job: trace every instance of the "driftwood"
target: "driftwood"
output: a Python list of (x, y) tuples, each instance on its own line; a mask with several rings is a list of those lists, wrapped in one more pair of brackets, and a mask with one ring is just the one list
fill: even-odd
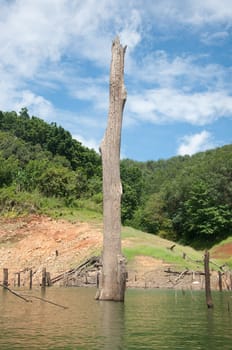
[(2, 287), (7, 290), (14, 295), (19, 298), (25, 301), (26, 302), (31, 302), (33, 301), (29, 299), (26, 297), (37, 299), (47, 303), (49, 303), (55, 306), (57, 306), (64, 309), (68, 309), (68, 307), (62, 305), (51, 301), (37, 296), (24, 294), (20, 294), (15, 291), (14, 291), (10, 288), (2, 284), (0, 284), (0, 287)]
[(180, 274), (175, 280), (176, 284), (180, 279), (184, 278), (185, 275), (188, 274), (188, 270), (185, 270), (181, 273)]
[(4, 288), (5, 289), (6, 289), (11, 293), (17, 297), (25, 301), (26, 302), (32, 302), (32, 301), (24, 297), (20, 294), (14, 291), (8, 287), (2, 284), (0, 284), (0, 286)]
[(40, 300), (47, 303), (51, 304), (55, 306), (57, 306), (64, 309), (68, 309), (68, 307), (57, 303), (51, 301), (37, 296), (31, 295), (23, 294), (24, 296), (28, 296), (28, 297)]
[(165, 273), (176, 275), (192, 275), (193, 273), (197, 275), (204, 275), (206, 274), (202, 271), (196, 271), (188, 270), (180, 271), (176, 271), (172, 270), (169, 268), (168, 270), (164, 270)]
[(80, 276), (84, 271), (90, 271), (91, 268), (100, 266), (100, 257), (96, 256), (93, 256), (85, 261), (81, 264), (75, 268), (68, 270), (58, 275), (51, 279), (51, 283), (53, 284), (58, 282), (64, 279), (64, 277), (70, 277), (75, 274), (76, 277)]
[(176, 245), (177, 244), (173, 244), (171, 247), (168, 247), (166, 248), (172, 251)]

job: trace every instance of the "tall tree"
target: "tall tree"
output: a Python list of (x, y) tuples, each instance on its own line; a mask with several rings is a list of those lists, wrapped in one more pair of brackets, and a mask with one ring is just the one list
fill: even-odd
[(108, 123), (104, 137), (101, 144), (101, 148), (103, 172), (103, 218), (104, 230), (102, 262), (102, 273), (100, 281), (100, 288), (97, 298), (102, 300), (124, 301), (126, 275), (125, 260), (121, 252), (121, 201), (122, 189), (120, 175), (120, 155), (121, 133), (123, 111), (126, 100), (126, 90), (124, 84), (124, 58), (126, 47), (122, 47), (117, 36), (112, 45), (112, 56), (110, 76), (110, 87), (109, 106)]

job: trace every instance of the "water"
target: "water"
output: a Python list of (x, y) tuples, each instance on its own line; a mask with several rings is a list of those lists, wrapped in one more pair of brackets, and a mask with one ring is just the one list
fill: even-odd
[[(43, 349), (114, 350), (118, 349), (125, 350), (137, 349), (158, 350), (168, 349), (173, 350), (202, 350), (232, 350), (232, 293), (213, 293), (214, 309), (207, 309), (203, 292), (188, 292), (184, 294), (180, 291), (146, 290), (127, 290), (125, 303), (94, 301), (96, 289), (86, 288), (49, 288), (43, 297), (57, 303), (65, 305), (69, 309), (63, 309), (53, 305), (34, 299), (32, 303), (27, 303), (5, 291), (0, 292), (0, 350), (10, 349)], [(24, 293), (41, 296), (40, 291), (33, 290)]]

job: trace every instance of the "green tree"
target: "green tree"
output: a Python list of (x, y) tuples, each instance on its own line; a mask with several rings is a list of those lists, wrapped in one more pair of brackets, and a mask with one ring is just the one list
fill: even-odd
[(189, 197), (185, 202), (183, 206), (183, 211), (184, 217), (182, 218), (183, 224), (182, 223), (184, 239), (187, 243), (194, 241), (199, 241), (208, 245), (212, 244), (216, 241), (224, 238), (232, 232), (232, 227), (231, 210), (228, 205), (217, 205), (217, 197), (214, 191), (207, 186), (207, 184), (200, 182), (201, 183), (194, 184), (189, 194)]
[(62, 167), (56, 167), (53, 165), (46, 169), (40, 177), (38, 183), (39, 188), (41, 192), (46, 196), (51, 197), (67, 197), (75, 195), (77, 193), (76, 188), (77, 190), (77, 183), (76, 179), (75, 172), (71, 171), (66, 168)]

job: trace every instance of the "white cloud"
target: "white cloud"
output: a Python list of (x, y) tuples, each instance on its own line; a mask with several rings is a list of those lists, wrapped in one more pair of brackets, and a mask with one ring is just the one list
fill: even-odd
[(182, 156), (187, 155), (191, 155), (198, 152), (207, 150), (208, 149), (215, 147), (215, 146), (212, 141), (212, 135), (208, 132), (204, 130), (204, 131), (201, 132), (193, 135), (187, 135), (182, 138), (181, 143), (178, 149), (177, 154)]
[(51, 103), (51, 102), (45, 99), (44, 97), (36, 95), (32, 92), (27, 90), (21, 92), (19, 98), (18, 102), (15, 102), (14, 106), (14, 110), (19, 111), (22, 107), (27, 107), (31, 115), (35, 115), (41, 117), (39, 118), (47, 119), (51, 118), (52, 115), (55, 115), (55, 109)]
[[(87, 0), (82, 2), (74, 0), (33, 0), (18, 0), (16, 1), (5, 1), (1, 4), (0, 23), (0, 80), (4, 71), (4, 80), (8, 85), (8, 91), (9, 101), (14, 100), (14, 95), (17, 95), (23, 84), (23, 90), (31, 90), (31, 82), (38, 82), (42, 85), (51, 86), (53, 82), (48, 80), (56, 78), (56, 83), (65, 84), (64, 88), (70, 91), (70, 83), (73, 79), (73, 74), (83, 76), (83, 60), (86, 59), (93, 62), (93, 66), (100, 65), (108, 74), (110, 61), (110, 48), (112, 40), (119, 31), (131, 48), (136, 46), (140, 39), (139, 29), (140, 21), (140, 14), (129, 5), (126, 9), (122, 6), (123, 1), (101, 0), (97, 4), (92, 0)], [(9, 104), (2, 100), (1, 109), (5, 109)], [(91, 76), (91, 72), (85, 71), (85, 77)], [(75, 69), (70, 69), (75, 61)], [(63, 57), (66, 61), (63, 65)]]
[(86, 138), (81, 135), (76, 135), (78, 134), (74, 135), (73, 134), (73, 138), (77, 140), (83, 144), (84, 146), (94, 150), (99, 153), (100, 141), (99, 142), (95, 139), (91, 138)]
[(219, 22), (229, 22), (232, 18), (232, 4), (230, 0), (219, 0), (221, 1), (213, 0), (206, 0), (203, 2), (200, 0), (191, 0), (191, 2), (189, 14), (186, 10), (185, 15), (188, 13), (189, 15), (190, 16), (186, 17), (186, 21), (189, 21), (190, 23), (197, 24), (203, 24)]
[(232, 115), (232, 96), (228, 95), (228, 93), (223, 91), (213, 92), (201, 92), (189, 94), (176, 90), (163, 88), (165, 89), (152, 89), (144, 91), (143, 95), (135, 94), (128, 99), (128, 110), (130, 115), (133, 115), (136, 120), (147, 121), (154, 123), (185, 122), (195, 125), (206, 125), (218, 119), (223, 116)]
[(131, 13), (128, 23), (126, 23), (123, 29), (119, 33), (120, 38), (123, 45), (127, 45), (129, 50), (133, 50), (140, 41), (141, 39), (141, 35), (139, 29), (139, 28), (141, 24), (141, 18), (139, 12), (135, 8)]
[(189, 0), (185, 1), (181, 0), (159, 0), (151, 4), (150, 9), (150, 16), (153, 16), (154, 20), (165, 23), (164, 18), (168, 24), (168, 22), (193, 25), (194, 26), (200, 26), (213, 23), (229, 23), (232, 18), (232, 4), (230, 0), (203, 0)]
[(213, 33), (208, 32), (204, 32), (201, 36), (201, 40), (204, 44), (209, 45), (219, 45), (217, 46), (224, 44), (225, 40), (229, 38), (229, 34), (228, 31), (221, 31), (217, 32), (213, 32)]
[(96, 109), (102, 110), (106, 113), (108, 106), (109, 95), (108, 88), (108, 82), (107, 80), (107, 85), (104, 79), (100, 80), (96, 79), (95, 80), (86, 78), (88, 79), (77, 79), (73, 81), (71, 86), (70, 87), (69, 86), (71, 95), (79, 100), (88, 101), (92, 103)]
[[(189, 0), (185, 2), (181, 0), (158, 0), (154, 2), (145, 0), (129, 1), (117, 0), (88, 0), (83, 1), (75, 0), (29, 0), (5, 1), (1, 0), (0, 21), (0, 110), (18, 110), (22, 107), (28, 107), (30, 113), (48, 120), (59, 120), (61, 124), (70, 125), (69, 129), (75, 132), (71, 125), (74, 124), (79, 133), (87, 134), (87, 128), (92, 135), (88, 138), (82, 136), (84, 144), (96, 146), (95, 135), (91, 130), (96, 131), (96, 139), (106, 124), (108, 104), (108, 78), (111, 42), (116, 34), (120, 34), (123, 45), (128, 45), (125, 61), (126, 65), (126, 78), (129, 82), (125, 121), (126, 127), (145, 120), (154, 123), (185, 122), (197, 125), (205, 125), (223, 116), (232, 116), (231, 81), (227, 78), (232, 68), (224, 68), (217, 64), (203, 64), (200, 58), (184, 54), (170, 56), (163, 49), (147, 55), (159, 34), (173, 35), (173, 31), (181, 24), (193, 31), (207, 23), (205, 34), (199, 34), (205, 43), (210, 44), (226, 39), (229, 32), (226, 28), (221, 28), (219, 24), (231, 23), (232, 15), (232, 4), (230, 0), (204, 0)], [(66, 108), (55, 105), (61, 94), (54, 97), (57, 90), (69, 99)], [(86, 111), (73, 112), (69, 102), (77, 107), (80, 100), (86, 107)], [(145, 37), (145, 50), (136, 50)], [(46, 88), (53, 97), (52, 103), (46, 95)], [(208, 24), (217, 23), (217, 27), (213, 30)]]
[(174, 88), (178, 87), (185, 91), (190, 91), (196, 89), (203, 89), (207, 90), (211, 89), (224, 88), (231, 85), (231, 83), (227, 81), (226, 77), (231, 68), (226, 69), (218, 64), (212, 63), (205, 63), (208, 58), (200, 55), (196, 56), (185, 56), (187, 55), (170, 57), (167, 52), (158, 50), (150, 53), (143, 57), (143, 59), (135, 65), (130, 73), (139, 80), (136, 81), (141, 81), (162, 87)]

